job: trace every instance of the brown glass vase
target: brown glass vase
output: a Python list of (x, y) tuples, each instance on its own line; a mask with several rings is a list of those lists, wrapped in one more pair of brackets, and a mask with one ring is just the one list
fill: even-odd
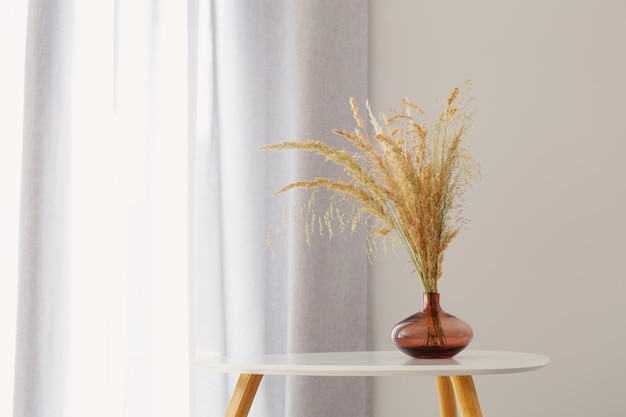
[(450, 358), (462, 351), (472, 341), (473, 333), (471, 328), (466, 322), (440, 309), (440, 293), (424, 293), (422, 309), (416, 313), (395, 325), (391, 334), (392, 339), (400, 351), (414, 358)]

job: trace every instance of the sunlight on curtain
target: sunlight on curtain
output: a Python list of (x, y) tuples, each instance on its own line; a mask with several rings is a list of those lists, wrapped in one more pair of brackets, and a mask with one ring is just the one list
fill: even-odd
[[(188, 402), (187, 287), (187, 175), (186, 9), (177, 2), (120, 2), (116, 13), (111, 3), (78, 3), (76, 10), (75, 62), (73, 70), (72, 215), (71, 345), (68, 403), (71, 416), (93, 415), (94, 405), (106, 416), (156, 416), (187, 415)], [(83, 390), (86, 380), (91, 389)]]
[(19, 177), (20, 173), (24, 68), (24, 55), (26, 24), (26, 2), (2, 1), (0, 3), (0, 55), (2, 62), (0, 66), (0, 281), (0, 416), (10, 416), (12, 408), (13, 366), (15, 339), (16, 301), (17, 281), (17, 248), (19, 201)]
[[(33, 377), (42, 387), (64, 386), (65, 399), (18, 409), (70, 417), (95, 416), (187, 416), (189, 408), (188, 369), (187, 148), (187, 10), (178, 0), (125, 2), (111, 0), (100, 2), (59, 1), (45, 7), (65, 16), (72, 28), (49, 27), (72, 35), (49, 40), (34, 38), (42, 58), (52, 67), (59, 61), (69, 62), (69, 90), (55, 89), (70, 103), (68, 112), (70, 153), (57, 160), (69, 160), (69, 166), (55, 168), (69, 170), (68, 227), (60, 232), (70, 241), (68, 260), (69, 294), (61, 294), (68, 302), (68, 333), (48, 336), (61, 339), (68, 359), (63, 373), (47, 373), (47, 363), (39, 361), (40, 368), (17, 371), (35, 373)], [(0, 143), (2, 202), (0, 211), (2, 255), (0, 293), (2, 306), (0, 356), (0, 415), (11, 415), (13, 383), (13, 362), (16, 282), (3, 276), (16, 277), (18, 205), (23, 83), (23, 66), (1, 66), (0, 71), (2, 127)], [(26, 31), (26, 6), (7, 17), (3, 4), (0, 25), (3, 60), (24, 62), (24, 40), (15, 35)], [(25, 395), (17, 399), (25, 403), (39, 400)], [(57, 139), (43, 132), (41, 142)], [(60, 40), (63, 48), (46, 43)], [(69, 51), (67, 56), (53, 55), (58, 51)]]

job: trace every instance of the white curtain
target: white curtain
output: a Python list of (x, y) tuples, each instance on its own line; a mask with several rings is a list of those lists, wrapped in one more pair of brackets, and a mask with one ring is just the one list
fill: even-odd
[[(367, 349), (367, 260), (363, 250), (363, 235), (337, 236), (330, 242), (318, 239), (310, 249), (301, 235), (289, 237), (285, 244), (278, 239), (275, 260), (264, 242), (269, 223), (280, 223), (283, 209), (306, 202), (309, 195), (295, 193), (288, 197), (272, 198), (272, 193), (288, 181), (326, 174), (332, 167), (308, 155), (259, 153), (258, 146), (283, 140), (313, 138), (334, 140), (330, 128), (354, 126), (348, 100), (352, 95), (363, 103), (367, 93), (367, 1), (256, 1), (232, 0), (219, 2), (199, 14), (198, 51), (210, 51), (214, 59), (203, 60), (213, 64), (200, 72), (210, 74), (214, 83), (198, 89), (198, 100), (209, 99), (201, 108), (208, 109), (211, 123), (206, 125), (200, 113), (197, 118), (200, 139), (192, 152), (196, 182), (191, 200), (197, 203), (192, 212), (192, 292), (196, 351), (220, 352), (225, 354), (359, 350)], [(369, 410), (367, 379), (293, 378), (266, 377), (251, 411), (252, 415), (321, 416), (366, 416)], [(232, 389), (234, 379), (200, 373), (193, 376), (194, 406), (204, 415), (219, 416), (225, 409), (226, 394)], [(209, 177), (210, 188), (203, 187), (202, 175)]]
[(187, 214), (187, 14), (179, 2), (78, 2), (62, 0), (30, 1), (26, 23), (24, 111), (21, 190), (18, 304), (14, 399), (14, 416), (159, 416), (186, 415), (188, 407)]
[(17, 268), (20, 171), (21, 140), (23, 103), (24, 53), (25, 38), (26, 4), (22, 2), (0, 0), (0, 55), (2, 62), (0, 66), (0, 282), (0, 416), (11, 416), (13, 391), (16, 319)]
[[(283, 208), (307, 199), (298, 193), (284, 199), (271, 198), (272, 192), (291, 178), (323, 174), (328, 164), (294, 155), (260, 153), (257, 146), (285, 139), (331, 138), (330, 128), (350, 126), (349, 96), (365, 100), (367, 81), (367, 2), (363, 0), (340, 2), (276, 1), (112, 1), (30, 0), (27, 10), (16, 10), (15, 34), (24, 34), (24, 80), (18, 280), (13, 406), (2, 406), (17, 417), (46, 416), (221, 416), (233, 383), (231, 376), (189, 373), (188, 361), (197, 351), (242, 352), (284, 352), (367, 349), (367, 262), (361, 248), (363, 236), (338, 236), (331, 242), (316, 242), (312, 249), (296, 236), (277, 246), (274, 261), (264, 241), (268, 224), (279, 221)], [(367, 416), (369, 385), (365, 379), (266, 378), (252, 411), (253, 415)]]

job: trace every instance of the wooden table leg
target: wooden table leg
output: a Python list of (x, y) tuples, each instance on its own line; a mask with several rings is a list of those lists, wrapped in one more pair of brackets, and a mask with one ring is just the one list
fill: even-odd
[(462, 376), (452, 376), (450, 377), (459, 407), (460, 413), (462, 417), (482, 417), (482, 412), (479, 403), (473, 380), (471, 375), (464, 375)]
[(226, 417), (246, 417), (249, 411), (257, 391), (259, 385), (262, 379), (263, 375), (251, 374), (241, 374), (230, 400), (226, 413)]
[(456, 406), (456, 402), (452, 384), (448, 376), (437, 376), (436, 379), (438, 391), (440, 414), (441, 417), (457, 417)]

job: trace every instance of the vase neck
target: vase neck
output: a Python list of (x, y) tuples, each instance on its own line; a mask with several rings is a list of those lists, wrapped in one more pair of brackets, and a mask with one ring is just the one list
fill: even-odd
[(430, 293), (427, 292), (423, 293), (423, 300), (422, 311), (429, 310), (439, 310), (440, 308), (440, 294), (438, 293)]

